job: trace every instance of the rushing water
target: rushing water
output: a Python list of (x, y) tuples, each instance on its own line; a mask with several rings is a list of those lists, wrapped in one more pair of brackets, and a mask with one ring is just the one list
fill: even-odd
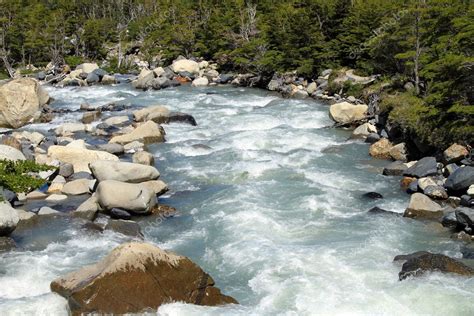
[[(155, 218), (145, 218), (140, 222), (147, 241), (189, 257), (211, 274), (223, 292), (236, 298), (240, 306), (202, 307), (177, 303), (162, 306), (157, 313), (164, 315), (261, 315), (364, 314), (407, 315), (423, 314), (440, 315), (472, 315), (474, 311), (474, 279), (434, 273), (420, 278), (398, 282), (399, 265), (392, 262), (394, 255), (424, 250), (460, 257), (460, 245), (449, 239), (449, 234), (437, 225), (391, 216), (368, 215), (367, 210), (376, 205), (401, 214), (409, 199), (399, 188), (397, 178), (386, 178), (379, 173), (384, 162), (368, 159), (366, 143), (347, 140), (351, 132), (329, 128), (328, 107), (312, 100), (286, 100), (265, 91), (230, 87), (195, 89), (185, 87), (169, 90), (141, 92), (123, 85), (112, 87), (49, 89), (57, 107), (77, 108), (84, 102), (99, 106), (111, 101), (131, 105), (130, 110), (139, 106), (162, 104), (172, 109), (192, 114), (198, 122), (197, 127), (181, 124), (166, 125), (167, 142), (151, 148), (162, 177), (172, 189), (161, 201), (179, 209), (178, 216), (162, 221)], [(65, 219), (39, 223), (33, 230), (15, 234), (20, 250), (0, 255), (0, 314), (62, 315), (66, 313), (66, 301), (48, 290), (51, 280), (70, 271), (97, 261), (126, 238), (108, 231), (98, 237)], [(49, 129), (64, 121), (76, 121), (79, 114), (68, 114), (48, 124), (34, 125), (38, 129)], [(386, 198), (378, 201), (365, 200), (360, 196), (367, 191), (379, 191)]]

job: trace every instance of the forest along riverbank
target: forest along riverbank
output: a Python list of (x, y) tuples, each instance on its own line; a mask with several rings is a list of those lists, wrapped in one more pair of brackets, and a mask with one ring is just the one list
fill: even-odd
[[(406, 210), (407, 198), (398, 187), (399, 178), (385, 178), (381, 172), (386, 163), (368, 158), (366, 144), (349, 139), (350, 131), (325, 128), (333, 124), (327, 115), (330, 108), (312, 100), (282, 99), (277, 95), (260, 90), (232, 87), (191, 88), (187, 86), (159, 91), (139, 91), (126, 85), (89, 87), (47, 88), (54, 100), (51, 113), (59, 112), (50, 123), (28, 125), (26, 129), (48, 135), (50, 128), (70, 144), (74, 138), (84, 139), (95, 150), (103, 146), (110, 135), (120, 131), (133, 132), (128, 126), (138, 117), (132, 113), (143, 107), (156, 111), (155, 120), (162, 119), (167, 142), (147, 146), (156, 166), (171, 189), (157, 202), (177, 209), (177, 213), (165, 220), (161, 216), (137, 218), (145, 240), (190, 258), (211, 274), (223, 292), (238, 300), (240, 304), (214, 308), (180, 304), (165, 305), (160, 308), (161, 313), (234, 313), (238, 314), (288, 312), (348, 312), (369, 313), (378, 311), (416, 313), (471, 313), (472, 279), (435, 273), (407, 282), (398, 282), (399, 264), (391, 262), (395, 255), (424, 250), (460, 258), (464, 250), (462, 243), (449, 239), (449, 232), (427, 222), (417, 222), (389, 213), (366, 211), (375, 206), (400, 214)], [(107, 230), (94, 236), (82, 223), (57, 213), (43, 222), (37, 214), (38, 223), (23, 231), (18, 227), (11, 235), (20, 247), (1, 256), (6, 291), (0, 297), (1, 309), (6, 312), (28, 311), (64, 312), (67, 302), (49, 291), (51, 281), (104, 257), (118, 245), (131, 239), (123, 234)], [(153, 258), (165, 256), (161, 251), (133, 243), (134, 254), (145, 253)], [(121, 265), (107, 257), (104, 261), (114, 273)], [(55, 292), (65, 293), (62, 280), (58, 280), (52, 285)], [(163, 109), (150, 106), (164, 103), (171, 112), (163, 116)], [(113, 252), (127, 256), (129, 247), (120, 247)], [(70, 196), (58, 205), (79, 203)], [(182, 113), (191, 114), (198, 126), (182, 123), (193, 121)], [(166, 255), (169, 262), (183, 261), (174, 255)], [(77, 205), (57, 210), (62, 214), (75, 209)], [(77, 122), (92, 117), (92, 121), (83, 126)], [(379, 195), (367, 192), (379, 192), (385, 199), (372, 200)], [(202, 272), (197, 270), (195, 277), (202, 281)], [(201, 295), (196, 293), (191, 302), (196, 303)], [(105, 220), (92, 227), (100, 230)], [(129, 155), (123, 155), (122, 160), (134, 159)], [(172, 116), (181, 123), (170, 122)], [(94, 111), (100, 107), (100, 117)], [(96, 179), (100, 175), (91, 171)], [(232, 302), (224, 298), (221, 302)]]

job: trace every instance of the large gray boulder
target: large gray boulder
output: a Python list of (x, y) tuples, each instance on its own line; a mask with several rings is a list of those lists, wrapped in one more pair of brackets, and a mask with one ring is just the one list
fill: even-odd
[(438, 173), (438, 165), (435, 158), (433, 157), (424, 157), (418, 161), (412, 166), (406, 170), (403, 174), (404, 176), (420, 178), (437, 175)]
[(102, 209), (109, 211), (114, 208), (121, 208), (136, 214), (142, 215), (151, 213), (152, 209), (156, 203), (156, 194), (152, 191), (143, 185), (122, 182), (114, 180), (106, 180), (99, 183), (96, 192), (98, 203)]
[(11, 206), (8, 202), (0, 202), (0, 236), (7, 236), (14, 231), (17, 226), (20, 219), (19, 218), (17, 211), (13, 208)]
[(445, 183), (445, 187), (450, 191), (456, 191), (464, 193), (470, 186), (474, 184), (474, 167), (467, 166), (465, 167), (456, 169), (447, 179)]
[(98, 181), (113, 180), (131, 183), (140, 183), (146, 181), (155, 180), (159, 178), (160, 174), (156, 168), (152, 166), (134, 163), (115, 161), (116, 162), (108, 161), (99, 161), (91, 162), (89, 166), (93, 174)]
[(195, 75), (199, 74), (200, 68), (198, 63), (194, 61), (186, 59), (180, 59), (182, 60), (177, 60), (171, 65), (171, 69), (176, 73), (184, 72), (188, 72), (194, 75)]
[(137, 79), (132, 83), (135, 88), (138, 89), (146, 89), (150, 87), (151, 82), (154, 78), (154, 72), (150, 70), (146, 69), (143, 69), (140, 73)]
[(116, 315), (147, 312), (151, 310), (155, 312), (160, 305), (175, 302), (182, 302), (191, 304), (212, 306), (232, 303), (237, 304), (237, 300), (222, 294), (218, 288), (214, 287), (214, 280), (197, 265), (189, 259), (171, 252), (165, 251), (150, 244), (133, 242), (120, 245), (102, 260), (97, 263), (72, 272), (51, 282), (51, 290), (66, 298), (73, 315), (89, 314)]
[(35, 79), (27, 78), (18, 78), (0, 86), (0, 127), (14, 128), (18, 128), (39, 119), (43, 107), (49, 102), (50, 98), (48, 94)]

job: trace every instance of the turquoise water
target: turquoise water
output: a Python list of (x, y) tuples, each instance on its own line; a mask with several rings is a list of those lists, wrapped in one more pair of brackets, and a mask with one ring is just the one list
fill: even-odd
[[(392, 262), (394, 255), (425, 250), (461, 257), (459, 244), (449, 239), (449, 234), (438, 225), (396, 217), (367, 215), (367, 210), (376, 205), (402, 214), (409, 197), (399, 189), (398, 179), (381, 176), (381, 167), (386, 163), (368, 158), (366, 144), (348, 139), (351, 132), (329, 128), (328, 106), (313, 100), (287, 100), (262, 90), (227, 87), (192, 89), (188, 87), (144, 93), (123, 85), (113, 87), (49, 89), (57, 107), (77, 108), (85, 101), (97, 106), (110, 102), (129, 104), (130, 110), (143, 106), (161, 104), (193, 115), (199, 123), (197, 127), (181, 124), (164, 125), (168, 142), (150, 147), (155, 157), (156, 165), (171, 190), (160, 202), (178, 208), (178, 215), (163, 221), (157, 218), (145, 218), (140, 221), (147, 241), (189, 257), (210, 273), (223, 292), (236, 298), (241, 304), (237, 306), (203, 307), (177, 303), (162, 306), (157, 313), (164, 315), (374, 315), (420, 315), (469, 315), (474, 313), (474, 279), (434, 273), (421, 278), (398, 282), (399, 265)], [(24, 249), (0, 255), (0, 314), (66, 314), (66, 300), (49, 292), (49, 283), (58, 276), (98, 260), (126, 238), (110, 231), (97, 237), (66, 219), (40, 224), (33, 232), (17, 234)], [(49, 124), (33, 125), (37, 129), (49, 129), (62, 122), (79, 120), (78, 114), (67, 114)], [(362, 199), (361, 194), (374, 190), (384, 195), (384, 200), (374, 201)]]

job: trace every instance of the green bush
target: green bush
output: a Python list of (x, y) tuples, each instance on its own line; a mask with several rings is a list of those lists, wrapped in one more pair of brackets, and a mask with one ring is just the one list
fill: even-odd
[(66, 64), (67, 64), (73, 69), (77, 66), (85, 62), (84, 58), (79, 56), (66, 56), (65, 59)]
[(38, 164), (32, 161), (27, 161), (29, 160), (15, 162), (7, 160), (0, 160), (0, 186), (12, 191), (19, 193), (20, 192), (29, 192), (42, 186), (47, 182), (43, 179), (35, 177), (28, 173), (32, 173), (54, 169), (54, 167)]

